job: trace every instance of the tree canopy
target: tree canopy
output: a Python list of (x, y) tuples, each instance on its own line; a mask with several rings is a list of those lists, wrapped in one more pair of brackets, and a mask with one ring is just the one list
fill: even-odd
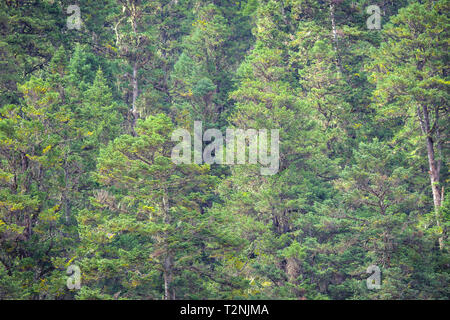
[[(340, 299), (450, 299), (450, 261), (448, 232), (450, 227), (449, 166), (449, 0), (411, 0), (370, 2), (366, 0), (241, 0), (237, 1), (175, 0), (4, 0), (0, 4), (0, 299)], [(192, 128), (201, 120), (203, 132), (212, 128), (225, 137), (229, 128), (238, 133), (279, 130), (278, 172), (268, 175), (261, 174), (259, 163), (175, 163), (170, 155), (177, 143), (171, 134), (178, 129), (190, 132), (189, 144), (198, 137)], [(368, 266), (377, 266), (381, 273), (380, 289), (371, 290), (366, 283)], [(68, 266), (79, 267), (81, 287), (67, 286)], [(200, 139), (200, 149), (219, 142), (217, 133), (212, 140)], [(80, 28), (68, 28), (69, 20), (79, 14)], [(369, 28), (369, 20), (379, 22), (379, 28)], [(255, 151), (263, 148), (260, 135)], [(366, 8), (377, 5), (372, 13)], [(67, 9), (75, 5), (79, 12)]]

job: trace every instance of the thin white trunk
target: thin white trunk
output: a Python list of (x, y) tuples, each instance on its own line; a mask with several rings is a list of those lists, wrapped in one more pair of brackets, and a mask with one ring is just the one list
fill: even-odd
[[(429, 111), (427, 106), (422, 106), (422, 114), (419, 114), (422, 130), (426, 137), (427, 148), (427, 152), (429, 167), (429, 175), (430, 179), (434, 205), (436, 221), (437, 226), (441, 229), (441, 221), (439, 213), (442, 203), (442, 196), (440, 188), (440, 166), (441, 168), (440, 160), (436, 162), (435, 153), (435, 149), (430, 122)], [(439, 126), (438, 122), (439, 118), (437, 112), (435, 122), (437, 134), (439, 140)], [(444, 248), (444, 240), (442, 235), (438, 240), (439, 242), (439, 246), (441, 250)], [(440, 143), (437, 140), (438, 148)]]
[(138, 78), (137, 80), (138, 74), (138, 66), (136, 60), (133, 65), (132, 85), (133, 89), (132, 100), (132, 112), (135, 117), (136, 117), (137, 113), (136, 102), (138, 95)]
[(332, 0), (330, 2), (330, 17), (332, 26), (333, 42), (333, 47), (335, 52), (336, 62), (337, 65), (342, 74), (342, 69), (341, 62), (339, 57), (338, 48), (338, 38), (336, 25), (335, 16), (335, 6)]

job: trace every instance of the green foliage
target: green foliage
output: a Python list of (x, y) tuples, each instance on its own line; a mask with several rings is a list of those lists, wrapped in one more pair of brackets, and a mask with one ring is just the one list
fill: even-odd
[[(7, 1), (0, 3), (0, 299), (449, 299), (449, 248), (450, 209), (448, 148), (449, 132), (448, 101), (448, 56), (449, 4), (448, 0), (385, 1), (380, 5), (382, 30), (367, 30), (365, 10), (371, 1), (265, 0), (256, 1), (160, 0), (80, 0), (82, 29), (70, 31), (66, 26), (68, 1)], [(203, 129), (279, 129), (279, 172), (268, 176), (260, 175), (260, 164), (228, 165), (175, 164), (171, 158), (173, 130), (193, 127), (194, 121), (203, 121)], [(369, 290), (366, 284), (370, 264), (381, 268), (381, 289)], [(67, 288), (67, 267), (81, 267), (81, 289)]]

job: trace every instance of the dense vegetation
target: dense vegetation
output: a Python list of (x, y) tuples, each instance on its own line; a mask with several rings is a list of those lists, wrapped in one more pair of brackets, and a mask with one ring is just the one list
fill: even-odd
[[(450, 212), (449, 181), (449, 0), (231, 0), (2, 0), (0, 10), (0, 299), (446, 299), (450, 298), (448, 236)], [(280, 168), (276, 175), (261, 175), (257, 165), (176, 164), (171, 161), (171, 133), (179, 127), (192, 131), (194, 121), (202, 121), (204, 128), (280, 129)], [(381, 15), (381, 29), (368, 29), (366, 7), (378, 4)], [(370, 264), (381, 268), (381, 289), (369, 290), (366, 284)], [(67, 289), (67, 270), (73, 264), (81, 269), (81, 289)], [(81, 28), (68, 28), (74, 13), (66, 10), (71, 4), (80, 7)]]

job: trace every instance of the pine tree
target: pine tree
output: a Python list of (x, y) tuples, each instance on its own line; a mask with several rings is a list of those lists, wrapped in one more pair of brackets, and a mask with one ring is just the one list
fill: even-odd
[(446, 231), (441, 227), (442, 219), (439, 214), (439, 209), (442, 204), (445, 177), (442, 170), (445, 164), (447, 151), (443, 145), (448, 133), (444, 124), (448, 122), (448, 109), (446, 105), (448, 94), (446, 87), (447, 76), (444, 62), (448, 54), (446, 48), (446, 25), (448, 25), (448, 18), (443, 12), (448, 9), (448, 3), (444, 1), (427, 1), (422, 4), (414, 3), (400, 11), (398, 15), (391, 19), (392, 23), (385, 27), (384, 33), (388, 38), (373, 54), (374, 62), (370, 65), (373, 71), (372, 78), (377, 87), (374, 93), (375, 105), (379, 112), (385, 117), (401, 119), (402, 125), (406, 127), (411, 134), (422, 135), (422, 148), (426, 147), (429, 175), (437, 226), (440, 230), (439, 245), (443, 250)]

